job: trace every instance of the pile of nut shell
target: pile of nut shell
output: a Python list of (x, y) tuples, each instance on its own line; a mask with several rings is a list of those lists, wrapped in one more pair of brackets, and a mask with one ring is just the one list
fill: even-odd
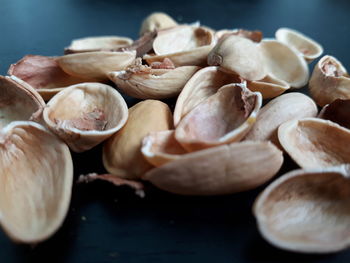
[[(106, 180), (118, 185), (128, 185), (142, 192), (144, 180), (161, 189), (180, 195), (216, 195), (231, 194), (256, 188), (272, 179), (282, 167), (284, 155), (288, 155), (302, 168), (287, 173), (271, 183), (258, 197), (253, 208), (259, 230), (267, 241), (280, 248), (293, 251), (324, 253), (338, 251), (350, 245), (350, 168), (347, 164), (350, 160), (350, 78), (342, 64), (333, 56), (324, 56), (319, 60), (310, 76), (308, 63), (320, 56), (324, 50), (318, 43), (299, 32), (286, 28), (278, 28), (274, 39), (264, 39), (261, 32), (240, 29), (216, 31), (208, 27), (197, 24), (179, 24), (166, 14), (153, 13), (143, 21), (139, 39), (135, 41), (119, 36), (91, 37), (74, 40), (65, 50), (65, 55), (57, 57), (28, 55), (9, 67), (8, 76), (0, 77), (1, 125), (0, 146), (0, 221), (4, 230), (15, 242), (38, 243), (48, 238), (57, 231), (65, 218), (70, 202), (73, 179), (73, 166), (70, 151), (84, 152), (103, 142), (103, 163), (108, 175), (90, 174), (83, 177), (79, 181)], [(142, 100), (129, 109), (121, 93)], [(160, 99), (177, 98), (174, 111)], [(310, 97), (296, 91), (308, 84)]]

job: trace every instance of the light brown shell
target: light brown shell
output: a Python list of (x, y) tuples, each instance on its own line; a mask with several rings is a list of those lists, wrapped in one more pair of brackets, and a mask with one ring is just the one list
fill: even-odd
[(249, 131), (256, 120), (257, 115), (262, 103), (262, 98), (260, 93), (254, 93), (248, 90), (244, 84), (228, 84), (219, 89), (218, 92), (199, 104), (182, 119), (177, 126), (175, 132), (175, 138), (187, 151), (194, 151), (207, 148), (238, 141), (242, 139)]
[(309, 88), (310, 94), (317, 104), (321, 107), (332, 102), (337, 99), (350, 99), (350, 79), (349, 75), (343, 65), (334, 57), (328, 55), (321, 58), (315, 67), (312, 74), (309, 84)]
[(133, 42), (133, 40), (129, 38), (125, 37), (115, 36), (97, 36), (95, 37), (88, 37), (77, 39), (72, 40), (71, 44), (66, 48), (65, 49), (65, 54), (79, 53), (84, 52), (101, 51), (105, 51), (118, 50), (118, 49), (123, 47), (130, 46)]
[(31, 120), (39, 122), (43, 121), (42, 120), (42, 112), (45, 106), (45, 103), (37, 91), (30, 86), (30, 85), (14, 76), (10, 77), (6, 76), (0, 76), (0, 128), (4, 127), (8, 124), (14, 121), (26, 121)]
[(84, 82), (94, 81), (93, 79), (81, 78), (72, 76), (63, 71), (58, 64), (55, 57), (50, 57), (35, 55), (27, 55), (17, 62), (11, 65), (8, 71), (8, 75), (13, 75), (31, 85), (42, 96), (45, 101), (47, 101), (53, 96), (66, 87), (72, 85)]
[(37, 243), (43, 241), (53, 235), (62, 224), (69, 208), (73, 178), (73, 168), (72, 159), (68, 147), (54, 135), (49, 132), (42, 126), (36, 123), (27, 121), (16, 121), (11, 123), (1, 130), (0, 136), (0, 222), (3, 228), (10, 238), (17, 242), (26, 243)]
[(207, 56), (215, 43), (214, 37), (212, 31), (207, 28), (187, 25), (183, 25), (159, 31), (158, 34), (153, 43), (153, 49), (155, 53), (154, 55), (146, 55), (142, 58), (149, 64), (156, 61), (163, 61), (164, 58), (168, 58), (172, 60), (176, 67), (189, 65), (196, 66), (201, 66), (206, 65)]
[(142, 146), (141, 151), (146, 160), (151, 164), (156, 167), (163, 165), (168, 162), (181, 158), (182, 155), (188, 153), (178, 142), (175, 138), (175, 134), (174, 130), (167, 130), (165, 131), (152, 132), (145, 136), (142, 142)]
[(263, 54), (259, 45), (258, 45), (249, 39), (232, 34), (225, 37), (220, 41), (216, 45), (210, 52), (207, 59), (208, 65), (215, 66), (219, 66), (220, 70), (227, 72), (227, 73), (236, 74), (247, 80), (259, 80), (265, 77), (267, 72), (266, 72)]
[(308, 66), (306, 62), (296, 51), (285, 44), (279, 41), (275, 40), (269, 40), (265, 39), (259, 43), (259, 44), (264, 54), (264, 61), (266, 68), (268, 74), (286, 82), (293, 88), (300, 88), (306, 85), (308, 81), (309, 77), (309, 71)]
[(140, 36), (144, 35), (146, 33), (152, 32), (156, 30), (158, 31), (159, 30), (168, 28), (173, 27), (178, 25), (176, 21), (168, 15), (166, 13), (160, 12), (154, 12), (143, 20), (140, 31)]
[(118, 91), (107, 85), (99, 83), (83, 83), (68, 87), (54, 96), (48, 103), (43, 113), (44, 120), (50, 130), (51, 130), (67, 143), (72, 150), (76, 152), (82, 152), (90, 149), (109, 137), (123, 127), (127, 120), (128, 116), (128, 109), (125, 101)]
[(241, 29), (221, 29), (223, 30), (216, 31), (214, 35), (218, 42), (229, 35), (235, 35), (246, 38), (258, 43), (259, 42), (262, 40), (263, 35), (261, 31), (253, 31)]
[(297, 31), (289, 28), (280, 28), (276, 31), (275, 36), (277, 40), (282, 42), (295, 49), (301, 54), (308, 63), (310, 63), (315, 59), (319, 57), (323, 52), (323, 49), (321, 45), (315, 41), (300, 32)]
[(263, 107), (261, 109), (258, 114), (257, 119), (254, 125), (250, 131), (245, 138), (247, 140), (259, 140), (257, 141), (271, 140), (275, 145), (279, 145), (277, 134), (277, 130), (280, 125), (287, 121), (296, 119), (300, 119), (308, 117), (316, 117), (318, 110), (316, 105), (312, 99), (305, 95), (301, 93), (295, 92), (284, 94), (272, 100)]
[(266, 188), (260, 195), (255, 202), (253, 210), (256, 218), (259, 230), (263, 237), (270, 243), (279, 248), (296, 252), (309, 253), (326, 253), (335, 252), (346, 248), (350, 246), (350, 194), (349, 165), (326, 168), (318, 168), (307, 170), (294, 170), (280, 177)]
[(124, 70), (128, 66), (135, 60), (136, 56), (136, 51), (113, 52), (101, 51), (95, 52), (87, 52), (65, 55), (57, 58), (57, 61), (63, 70), (70, 75), (82, 78), (86, 78), (99, 80), (103, 81), (108, 79), (108, 73), (113, 71)]
[(348, 145), (350, 142), (350, 130), (344, 128), (333, 122), (316, 118), (306, 118), (299, 120), (292, 120), (281, 125), (278, 130), (278, 137), (281, 144), (285, 150), (300, 167), (305, 168), (328, 167), (346, 163), (350, 163), (350, 149)]
[(243, 191), (254, 188), (264, 183), (273, 177), (281, 167), (283, 160), (282, 152), (277, 149), (274, 145), (268, 142), (246, 142), (227, 144), (204, 150), (183, 155), (182, 157), (159, 167), (151, 170), (144, 175), (143, 179), (147, 180), (159, 188), (163, 190), (182, 195), (213, 195), (230, 194)]
[(251, 81), (247, 81), (247, 85), (248, 89), (254, 92), (260, 92), (262, 95), (264, 99), (274, 98), (280, 95), (290, 88), (289, 84), (286, 82), (270, 75), (266, 75), (263, 79), (259, 80)]
[(232, 83), (237, 83), (241, 81), (238, 76), (230, 74), (225, 73), (219, 70), (218, 67), (205, 67), (195, 73), (192, 77), (186, 84), (177, 99), (174, 111), (174, 125), (177, 126), (181, 119), (196, 106), (209, 97), (217, 92), (218, 89), (227, 84)]
[(124, 71), (112, 72), (109, 74), (109, 78), (113, 81), (122, 92), (132, 97), (143, 99), (162, 99), (177, 96), (194, 73), (200, 69), (198, 66), (183, 66), (172, 69), (154, 69), (147, 67), (144, 69), (134, 69)]
[(337, 99), (331, 103), (324, 106), (320, 113), (318, 117), (324, 119), (329, 120), (338, 124), (346, 128), (350, 129), (350, 99), (345, 100), (339, 99)]
[(125, 126), (108, 140), (105, 142), (103, 149), (103, 162), (104, 166), (108, 172), (116, 176), (127, 179), (138, 179), (147, 171), (152, 168), (152, 167), (143, 156), (141, 152), (142, 141), (145, 136), (152, 132), (172, 129), (172, 115), (168, 105), (160, 101), (154, 100), (145, 100), (136, 104), (129, 109), (129, 117)]

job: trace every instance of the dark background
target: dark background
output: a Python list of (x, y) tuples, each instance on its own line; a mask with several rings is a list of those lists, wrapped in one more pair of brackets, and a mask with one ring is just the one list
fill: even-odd
[[(74, 185), (72, 203), (64, 225), (51, 239), (34, 247), (14, 244), (0, 231), (0, 262), (97, 262), (312, 262), (350, 262), (350, 251), (326, 255), (305, 255), (291, 253), (276, 249), (263, 240), (258, 233), (251, 210), (252, 203), (264, 186), (252, 191), (228, 196), (212, 197), (185, 197), (169, 194), (148, 186), (145, 199), (138, 198), (130, 189), (114, 187), (104, 182), (98, 182), (88, 185)], [(260, 29), (266, 37), (273, 37), (276, 30), (280, 27), (291, 27), (308, 35), (323, 45), (325, 52), (338, 58), (346, 67), (350, 67), (350, 1), (317, 0), (225, 1), (221, 0), (209, 1), (204, 0), (190, 1), (181, 0), (170, 2), (163, 0), (124, 0), (120, 1), (76, 0), (49, 1), (31, 0), (0, 0), (0, 74), (6, 74), (9, 64), (15, 62), (27, 54), (60, 55), (72, 39), (88, 36), (103, 35), (117, 35), (137, 38), (142, 19), (154, 11), (164, 11), (180, 22), (190, 23), (196, 21), (215, 29), (230, 28)], [(101, 145), (94, 150), (80, 154), (73, 154), (75, 169), (75, 176), (91, 172), (104, 172), (101, 162)], [(286, 163), (279, 174), (297, 166), (287, 158)], [(134, 104), (134, 100), (128, 100), (129, 105)], [(315, 63), (310, 65), (311, 71)]]

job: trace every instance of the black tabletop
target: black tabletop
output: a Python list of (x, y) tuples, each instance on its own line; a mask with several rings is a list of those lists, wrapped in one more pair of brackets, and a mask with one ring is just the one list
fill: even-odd
[[(305, 255), (287, 252), (274, 248), (262, 239), (257, 229), (251, 210), (253, 202), (264, 186), (254, 190), (234, 195), (214, 197), (186, 197), (170, 194), (156, 189), (148, 185), (145, 198), (139, 198), (130, 189), (122, 187), (118, 188), (103, 182), (98, 182), (88, 185), (74, 185), (71, 205), (66, 219), (62, 227), (52, 238), (34, 247), (14, 244), (0, 231), (0, 262), (7, 262), (97, 262), (350, 262), (350, 250), (328, 255)], [(280, 27), (289, 27), (300, 31), (313, 38), (323, 45), (325, 52), (338, 58), (346, 67), (350, 68), (350, 1), (312, 0), (254, 0), (250, 1), (198, 0), (194, 1), (182, 0), (171, 2), (163, 0), (119, 0), (60, 0), (55, 1), (35, 0), (0, 0), (0, 74), (6, 74), (9, 64), (15, 62), (27, 54), (60, 55), (72, 39), (88, 36), (107, 35), (117, 35), (137, 38), (142, 19), (152, 12), (161, 11), (168, 13), (178, 21), (188, 23), (198, 21), (214, 29), (231, 28), (260, 29), (268, 37), (273, 37), (276, 30)], [(80, 174), (92, 172), (104, 172), (101, 160), (101, 145), (92, 150), (79, 154), (73, 154), (75, 178)], [(297, 166), (286, 157), (286, 162), (279, 175)], [(129, 106), (137, 100), (128, 99)], [(315, 63), (310, 65), (311, 70)]]

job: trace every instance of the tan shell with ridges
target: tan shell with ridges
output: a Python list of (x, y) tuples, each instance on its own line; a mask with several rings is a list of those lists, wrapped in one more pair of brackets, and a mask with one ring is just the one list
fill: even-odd
[(196, 106), (209, 97), (217, 92), (218, 89), (227, 84), (232, 83), (237, 83), (241, 81), (238, 76), (225, 73), (219, 70), (218, 67), (205, 67), (195, 73), (192, 77), (186, 84), (177, 99), (174, 111), (174, 125), (177, 126), (181, 119)]
[(285, 150), (300, 167), (305, 168), (329, 167), (346, 163), (350, 163), (350, 149), (348, 145), (350, 142), (350, 130), (344, 128), (333, 122), (316, 118), (304, 118), (306, 119), (288, 121), (280, 126), (278, 130), (278, 137), (281, 144)]
[(43, 114), (45, 122), (49, 128), (68, 144), (71, 149), (76, 152), (82, 152), (90, 149), (109, 137), (123, 127), (127, 120), (128, 116), (128, 109), (125, 101), (118, 91), (107, 85), (99, 83), (83, 83), (75, 85), (69, 87), (54, 96), (48, 103)]
[(349, 75), (343, 65), (334, 57), (328, 55), (321, 58), (318, 62), (313, 71), (312, 75), (310, 79), (309, 86), (310, 95), (315, 101), (321, 107), (332, 102), (337, 99), (350, 99), (350, 79)]
[(147, 180), (159, 188), (163, 190), (178, 194), (187, 195), (213, 195), (230, 194), (247, 190), (252, 189), (266, 182), (277, 173), (281, 166), (283, 161), (283, 154), (274, 145), (268, 142), (247, 142), (227, 144), (204, 150), (187, 154), (178, 159), (151, 170), (144, 175), (143, 179)]
[(266, 240), (273, 245), (279, 248), (296, 252), (309, 253), (327, 253), (339, 251), (350, 246), (350, 195), (349, 164), (340, 166), (325, 168), (317, 168), (309, 170), (294, 170), (280, 177), (266, 188), (260, 195), (255, 202), (254, 207), (254, 213), (257, 220), (259, 231)]
[(11, 123), (1, 130), (0, 135), (0, 216), (0, 222), (4, 230), (14, 241), (24, 243), (37, 243), (43, 241), (53, 235), (62, 224), (69, 208), (73, 178), (73, 166), (71, 156), (68, 147), (54, 135), (49, 132), (42, 126), (36, 123), (27, 121), (16, 121)]
[(182, 119), (177, 126), (175, 132), (175, 138), (187, 151), (194, 151), (207, 148), (238, 141), (242, 139), (249, 131), (253, 126), (256, 120), (257, 115), (262, 103), (262, 98), (260, 93), (254, 93), (248, 90), (244, 84), (228, 84), (219, 89), (218, 92), (199, 104)]
[(116, 176), (127, 179), (138, 179), (147, 171), (153, 167), (144, 158), (141, 152), (142, 141), (145, 136), (152, 132), (172, 129), (172, 115), (168, 105), (160, 101), (154, 100), (145, 100), (136, 104), (129, 109), (129, 117), (127, 123), (121, 130), (105, 142), (103, 149), (103, 162), (104, 166), (108, 172)]

